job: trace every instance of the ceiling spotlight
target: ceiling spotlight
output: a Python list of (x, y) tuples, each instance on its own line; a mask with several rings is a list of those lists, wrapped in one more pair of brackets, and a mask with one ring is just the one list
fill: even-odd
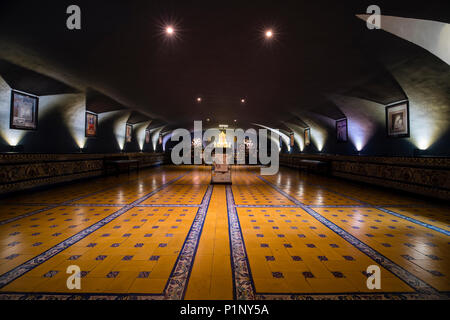
[(241, 100), (241, 103), (245, 103), (246, 101), (243, 97)]
[(236, 123), (237, 121), (235, 118), (234, 122)]
[(174, 30), (172, 26), (168, 26), (167, 28), (166, 26), (166, 32), (169, 36), (170, 35), (174, 34)]
[(196, 101), (200, 103), (201, 101), (202, 103), (202, 98), (201, 97), (197, 97)]
[(210, 119), (208, 118), (205, 120), (208, 122), (210, 122)]
[(268, 38), (272, 38), (273, 34), (273, 31), (270, 29), (265, 32), (265, 37)]

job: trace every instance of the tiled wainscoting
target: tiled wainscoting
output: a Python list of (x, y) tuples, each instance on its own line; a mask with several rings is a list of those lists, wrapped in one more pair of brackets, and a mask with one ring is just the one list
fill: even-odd
[(300, 167), (301, 161), (307, 159), (323, 161), (329, 163), (329, 173), (333, 176), (396, 189), (423, 195), (435, 197), (446, 200), (450, 200), (450, 158), (419, 157), (415, 158), (411, 157), (379, 157), (357, 156), (324, 155), (282, 154), (280, 157), (280, 164), (287, 167), (296, 168)]
[(1, 194), (70, 181), (86, 178), (96, 177), (102, 175), (104, 171), (104, 158), (112, 159), (126, 156), (132, 159), (139, 160), (141, 168), (163, 164), (165, 160), (164, 153), (132, 153), (110, 154), (12, 154), (0, 154), (0, 194)]

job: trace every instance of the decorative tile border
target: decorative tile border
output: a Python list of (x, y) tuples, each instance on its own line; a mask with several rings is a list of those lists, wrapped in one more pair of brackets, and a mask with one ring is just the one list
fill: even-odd
[[(410, 222), (446, 235), (450, 237), (450, 231), (443, 229), (438, 227), (415, 219), (410, 217), (405, 216), (383, 208), (383, 207), (387, 206), (392, 207), (419, 207), (421, 206), (407, 205), (373, 205), (358, 199), (339, 192), (333, 190), (327, 187), (324, 187), (318, 184), (306, 183), (308, 185), (318, 187), (324, 190), (338, 195), (351, 200), (361, 203), (361, 205), (354, 205), (332, 206), (308, 205), (302, 204), (303, 206), (311, 208), (320, 208), (324, 207), (337, 208), (341, 207), (354, 208), (374, 208), (395, 216), (399, 218), (404, 219)], [(299, 201), (293, 197), (289, 195), (289, 199), (295, 203), (298, 203)], [(261, 179), (267, 183), (273, 184), (260, 176), (257, 176)], [(283, 195), (288, 194), (283, 191)]]
[[(127, 204), (116, 204), (96, 203), (67, 203), (63, 204), (50, 204), (50, 206), (54, 206), (56, 207), (60, 206), (75, 207), (122, 207), (126, 205)], [(140, 205), (136, 205), (136, 207), (199, 207), (202, 205), (200, 204), (138, 204)], [(49, 206), (49, 204), (35, 204), (33, 205), (29, 205), (32, 206)], [(42, 208), (43, 211), (47, 210), (47, 208)], [(24, 205), (22, 206), (26, 206), (28, 205)], [(73, 200), (76, 201), (78, 200)], [(21, 205), (16, 205), (19, 206)], [(1, 205), (0, 208), (1, 210)]]
[(165, 298), (161, 295), (146, 294), (107, 294), (101, 293), (97, 294), (93, 293), (80, 294), (80, 293), (71, 295), (73, 294), (37, 293), (23, 293), (8, 292), (4, 293), (0, 293), (0, 300), (67, 300), (91, 300), (89, 301), (98, 300), (162, 300)]
[(275, 207), (280, 208), (299, 208), (299, 206), (297, 205), (240, 205), (234, 204), (235, 207), (240, 208), (271, 208)]
[(367, 204), (363, 205), (364, 204), (360, 205), (308, 205), (308, 207), (315, 208), (374, 208), (387, 207), (402, 208), (436, 208), (439, 206), (427, 205), (428, 206), (420, 205), (414, 205), (410, 204), (400, 205), (401, 204), (393, 205), (386, 204), (384, 205), (375, 205)]
[[(276, 300), (401, 300), (450, 299), (450, 293), (440, 293), (426, 284), (425, 289), (429, 289), (430, 291), (419, 288), (420, 292), (414, 293), (385, 293), (381, 292), (367, 293), (360, 292), (352, 293), (326, 293), (284, 294), (256, 293), (246, 251), (236, 210), (237, 207), (244, 207), (235, 204), (233, 194), (231, 188), (227, 186), (227, 202), (229, 221), (230, 240), (231, 244), (230, 247), (232, 258), (233, 282), (234, 299)], [(375, 252), (377, 256), (375, 260), (386, 268), (386, 258)], [(312, 210), (311, 208), (302, 204), (297, 200), (293, 199), (298, 204), (294, 207)], [(273, 185), (266, 181), (264, 181), (289, 198), (290, 196), (279, 190)], [(280, 208), (285, 206), (267, 205), (265, 207)], [(345, 237), (343, 238), (355, 246), (351, 239)], [(422, 281), (416, 278), (418, 287)], [(358, 240), (360, 244), (365, 245)], [(368, 252), (362, 251), (366, 254)], [(414, 278), (416, 276), (410, 275)]]
[[(89, 197), (106, 191), (123, 185), (129, 184), (136, 181), (140, 179), (140, 177), (130, 180), (126, 182), (118, 184), (84, 195), (77, 198), (66, 201), (60, 203), (52, 204), (40, 204), (48, 207), (37, 210), (26, 213), (12, 218), (0, 221), (0, 226), (9, 223), (16, 221), (20, 219), (24, 218), (46, 211), (53, 209), (60, 206), (66, 206), (73, 205), (75, 202)], [(154, 173), (150, 173), (147, 177), (152, 175)], [(38, 204), (29, 204), (32, 205), (40, 205)], [(126, 206), (125, 205), (117, 205), (120, 206)], [(111, 206), (117, 206), (116, 204)], [(82, 206), (82, 204), (79, 205)], [(9, 203), (4, 203), (7, 204)]]
[(229, 235), (230, 242), (231, 260), (233, 283), (233, 298), (239, 300), (253, 300), (256, 298), (255, 293), (255, 289), (251, 274), (250, 267), (247, 256), (244, 241), (242, 235), (239, 219), (237, 214), (232, 191), (231, 186), (226, 186), (227, 211), (228, 215)]
[(144, 204), (136, 206), (139, 207), (202, 207), (203, 204), (198, 204), (200, 205), (194, 204)]
[[(257, 296), (257, 300), (435, 300), (437, 297), (424, 294), (414, 293), (367, 293), (357, 292), (355, 293), (334, 293), (326, 294), (328, 293), (316, 294), (313, 293), (309, 294), (259, 294)], [(444, 293), (439, 296), (439, 299), (446, 300), (450, 299), (450, 295), (448, 293)]]
[(205, 220), (213, 190), (213, 186), (209, 186), (205, 194), (196, 216), (180, 253), (164, 290), (164, 299), (179, 300), (184, 299), (185, 294), (192, 269), (194, 260), (198, 247)]
[(59, 204), (55, 204), (49, 205), (47, 203), (45, 208), (38, 209), (21, 215), (0, 221), (0, 226), (3, 225), (16, 221), (20, 219), (28, 217), (39, 213), (53, 209), (61, 205)]
[[(201, 203), (198, 210), (186, 239), (162, 294), (126, 294), (84, 293), (71, 294), (63, 293), (32, 293), (0, 292), (0, 300), (20, 300), (24, 299), (29, 300), (153, 300), (176, 299), (183, 299), (187, 288), (187, 284), (193, 267), (193, 263), (200, 239), (213, 190), (213, 186), (209, 186), (205, 193)], [(169, 185), (174, 183), (189, 173), (187, 173), (169, 182), (129, 205), (123, 208), (102, 220), (109, 219), (94, 230), (90, 230), (94, 225), (82, 231), (83, 235), (75, 240), (70, 244), (65, 243), (74, 237), (69, 238), (58, 246), (66, 244), (64, 248), (58, 251), (54, 251), (51, 256), (47, 256), (42, 259), (37, 259), (39, 256), (32, 260), (36, 264), (18, 276), (20, 276), (24, 274), (74, 243), (80, 240), (99, 228), (110, 222), (124, 213), (134, 207), (140, 207), (139, 203), (146, 200)], [(2, 284), (3, 275), (0, 279), (0, 288), (7, 284)], [(8, 282), (13, 281), (17, 277)]]
[(375, 207), (379, 210), (384, 212), (395, 216), (399, 218), (404, 219), (408, 221), (422, 226), (428, 228), (437, 232), (442, 233), (448, 236), (450, 236), (450, 231), (446, 230), (430, 224), (420, 221), (404, 215), (395, 212), (384, 208), (379, 207)]
[(44, 252), (0, 276), (0, 288), (2, 288), (11, 282), (23, 275), (54, 256), (64, 250), (81, 240), (100, 228), (114, 220), (134, 207), (168, 186), (174, 183), (189, 173), (186, 173), (166, 183), (139, 199), (131, 203), (126, 205), (117, 211), (108, 216), (87, 228), (72, 236)]
[(304, 205), (300, 202), (279, 188), (262, 177), (257, 176), (263, 181), (271, 186), (281, 194), (291, 199), (305, 211), (327, 227), (333, 231), (356, 248), (371, 258), (376, 262), (395, 275), (411, 287), (418, 293), (426, 296), (432, 299), (440, 299), (444, 298), (440, 292), (425, 282), (396, 264), (349, 233), (327, 219), (309, 207)]

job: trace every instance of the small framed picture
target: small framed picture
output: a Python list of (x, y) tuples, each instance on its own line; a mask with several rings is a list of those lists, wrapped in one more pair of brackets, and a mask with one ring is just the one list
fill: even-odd
[(145, 143), (148, 144), (150, 143), (150, 130), (146, 130), (145, 133)]
[(304, 131), (304, 142), (305, 146), (309, 146), (311, 142), (310, 135), (310, 128), (306, 128)]
[(337, 142), (347, 142), (348, 140), (348, 122), (347, 118), (345, 118), (336, 121), (336, 132)]
[(10, 129), (29, 130), (37, 130), (38, 126), (38, 97), (13, 90), (11, 92), (10, 124)]
[(294, 147), (295, 143), (294, 133), (292, 131), (290, 134), (290, 147)]
[(395, 138), (410, 137), (410, 128), (409, 105), (409, 101), (404, 101), (386, 106), (386, 128), (387, 136)]
[(163, 137), (161, 132), (159, 135), (159, 140), (158, 141), (159, 145), (162, 145), (163, 141)]
[(98, 119), (98, 115), (90, 112), (86, 112), (85, 115), (85, 137), (96, 137), (97, 135)]
[(133, 126), (130, 124), (126, 124), (126, 131), (125, 140), (128, 144), (129, 143), (132, 141), (132, 132)]

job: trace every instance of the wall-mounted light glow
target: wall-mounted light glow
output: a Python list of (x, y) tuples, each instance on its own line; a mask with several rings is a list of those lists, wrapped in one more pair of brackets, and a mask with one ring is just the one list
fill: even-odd
[(326, 141), (328, 137), (328, 131), (327, 127), (329, 126), (331, 121), (330, 118), (315, 113), (309, 112), (302, 112), (299, 116), (303, 122), (303, 126), (308, 126), (306, 127), (295, 126), (301, 137), (301, 141), (299, 144), (300, 150), (303, 151), (305, 147), (304, 142), (304, 134), (306, 128), (310, 128), (310, 138), (311, 144), (313, 144), (320, 153), (323, 149)]
[[(27, 131), (21, 130), (19, 130), (9, 129), (9, 124), (8, 122), (7, 130), (5, 125), (4, 130), (2, 127), (1, 134), (2, 138), (11, 146), (15, 146), (18, 145), (24, 136), (26, 132)], [(8, 121), (9, 122), (9, 116), (7, 119)]]
[(0, 75), (0, 103), (2, 107), (0, 109), (0, 136), (11, 146), (17, 146), (28, 131), (22, 130), (18, 130), (10, 129), (10, 108), (9, 108), (11, 96), (11, 89)]
[(164, 127), (163, 125), (162, 127), (156, 128), (151, 131), (152, 137), (151, 139), (152, 141), (153, 150), (156, 151), (157, 144), (159, 139), (159, 136)]
[(115, 116), (117, 117), (114, 122), (114, 134), (116, 138), (119, 147), (122, 152), (124, 150), (125, 140), (126, 124), (129, 117), (131, 113), (131, 111), (125, 111), (119, 110), (121, 111), (113, 111)]
[(163, 144), (162, 142), (163, 151), (167, 150), (166, 149), (166, 143), (167, 143), (170, 138), (171, 140), (172, 134), (172, 132), (169, 132), (164, 135), (163, 136)]
[[(84, 94), (61, 94), (57, 95), (40, 96), (39, 109), (40, 117), (45, 117), (54, 113), (57, 108), (62, 115), (64, 123), (75, 142), (77, 147), (81, 149), (85, 147), (87, 138), (85, 136), (85, 113), (86, 109), (85, 104), (86, 99)], [(64, 105), (64, 109), (60, 107)]]
[(304, 150), (304, 143), (303, 138), (304, 128), (299, 126), (295, 124), (289, 123), (284, 123), (287, 127), (291, 129), (294, 134), (294, 140), (297, 145), (298, 145), (301, 152)]
[(420, 150), (426, 150), (443, 135), (448, 128), (448, 121), (443, 112), (443, 105), (436, 104), (431, 107), (427, 106), (426, 102), (421, 103), (418, 99), (423, 97), (416, 96), (415, 99), (410, 99), (410, 132), (411, 142)]
[(310, 133), (311, 137), (311, 140), (314, 144), (319, 152), (321, 152), (323, 149), (326, 140), (327, 134), (326, 130), (323, 129), (315, 125), (311, 125), (311, 129)]
[(138, 144), (141, 151), (143, 150), (145, 141), (145, 133), (148, 126), (150, 125), (151, 121), (149, 120), (150, 121), (146, 121), (136, 124), (133, 129), (135, 131)]
[(353, 144), (358, 152), (362, 150), (368, 142), (369, 138), (374, 134), (375, 130), (375, 126), (370, 123), (365, 123), (361, 122), (358, 118), (353, 118), (348, 120), (348, 131), (349, 139)]
[(424, 138), (420, 139), (420, 137), (416, 143), (417, 148), (420, 150), (427, 150), (429, 148), (430, 144), (429, 139)]
[(363, 149), (363, 147), (361, 143), (360, 142), (356, 142), (355, 145), (356, 150), (359, 152)]
[(334, 102), (348, 119), (348, 138), (358, 152), (364, 149), (380, 127), (384, 130), (385, 122), (385, 106), (364, 99), (341, 95), (329, 95), (330, 100)]

